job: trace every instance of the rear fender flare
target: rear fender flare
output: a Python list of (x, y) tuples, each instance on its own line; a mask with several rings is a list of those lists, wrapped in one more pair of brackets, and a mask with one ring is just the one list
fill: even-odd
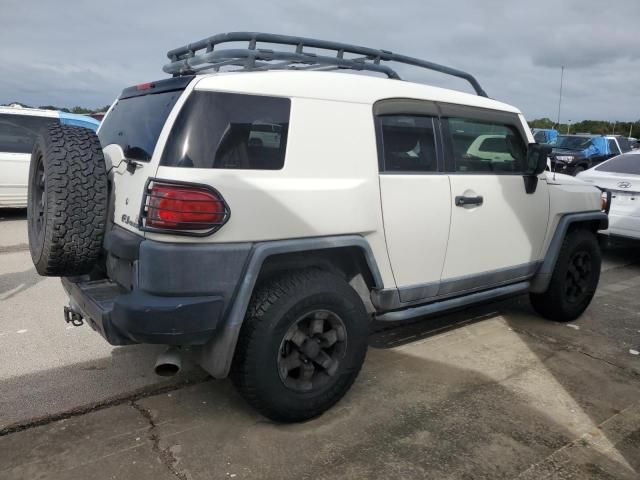
[(279, 254), (348, 247), (355, 247), (362, 250), (373, 279), (375, 288), (383, 288), (383, 281), (373, 253), (369, 244), (361, 235), (346, 235), (305, 239), (286, 240), (257, 243), (253, 246), (240, 283), (237, 289), (221, 330), (208, 342), (201, 347), (196, 347), (194, 352), (200, 365), (215, 378), (223, 378), (228, 375), (231, 365), (240, 330), (263, 264), (268, 257)]

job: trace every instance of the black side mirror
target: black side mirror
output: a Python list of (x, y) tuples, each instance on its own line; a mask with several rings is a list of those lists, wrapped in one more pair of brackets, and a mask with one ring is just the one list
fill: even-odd
[(527, 153), (526, 175), (537, 176), (545, 170), (547, 166), (547, 159), (551, 152), (551, 147), (547, 145), (535, 143), (528, 144)]

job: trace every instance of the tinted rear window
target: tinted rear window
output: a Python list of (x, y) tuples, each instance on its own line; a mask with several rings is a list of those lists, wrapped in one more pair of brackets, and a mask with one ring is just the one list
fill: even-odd
[(140, 96), (135, 96), (118, 100), (103, 121), (98, 134), (102, 146), (105, 147), (112, 144), (120, 145), (126, 157), (137, 160), (146, 161), (150, 160), (162, 129), (169, 114), (183, 90), (174, 90)]
[(19, 153), (30, 153), (32, 152), (35, 139), (42, 129), (46, 128), (49, 124), (58, 122), (57, 118), (10, 114), (0, 114), (0, 152)]
[(290, 99), (283, 98), (214, 92), (193, 92), (178, 115), (162, 157), (161, 165), (168, 166), (206, 168), (277, 170), (283, 168), (285, 156), (290, 113)]
[(640, 175), (640, 154), (624, 154), (613, 158), (608, 161), (603, 163), (595, 168), (595, 170), (599, 171), (616, 173)]

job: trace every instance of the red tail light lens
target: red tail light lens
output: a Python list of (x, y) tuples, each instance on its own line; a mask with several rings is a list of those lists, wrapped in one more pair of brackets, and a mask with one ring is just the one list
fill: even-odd
[(144, 227), (149, 230), (166, 230), (177, 231), (192, 230), (198, 231), (195, 235), (210, 234), (220, 228), (227, 220), (230, 214), (227, 204), (218, 192), (209, 187), (199, 185), (175, 184), (152, 181), (147, 191), (144, 216), (145, 220)]

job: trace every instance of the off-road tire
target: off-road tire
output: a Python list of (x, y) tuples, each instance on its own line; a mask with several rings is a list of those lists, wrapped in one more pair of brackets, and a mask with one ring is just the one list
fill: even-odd
[[(360, 370), (366, 355), (370, 320), (361, 299), (349, 284), (339, 276), (321, 270), (309, 269), (284, 274), (271, 280), (257, 288), (252, 298), (242, 327), (231, 370), (231, 379), (243, 398), (263, 415), (277, 422), (294, 422), (303, 421), (320, 415), (341, 399), (352, 385)], [(294, 391), (286, 386), (279, 372), (278, 359), (285, 334), (302, 314), (319, 309), (331, 310), (340, 316), (347, 332), (345, 356), (335, 374), (322, 386), (307, 392)]]
[[(586, 229), (578, 228), (568, 232), (563, 242), (547, 291), (543, 293), (531, 293), (530, 297), (533, 308), (541, 315), (548, 319), (560, 322), (565, 322), (573, 320), (580, 316), (586, 309), (590, 303), (595, 293), (599, 281), (601, 265), (601, 253), (596, 234)], [(588, 256), (590, 272), (584, 280), (584, 289), (572, 299), (567, 292), (570, 287), (568, 282), (572, 282), (570, 268), (576, 268), (570, 263), (581, 254)]]
[(31, 158), (28, 183), (28, 232), (30, 253), (37, 272), (44, 276), (71, 276), (89, 273), (100, 255), (107, 220), (108, 200), (108, 182), (105, 161), (97, 135), (91, 129), (53, 124), (39, 135), (35, 143)]

